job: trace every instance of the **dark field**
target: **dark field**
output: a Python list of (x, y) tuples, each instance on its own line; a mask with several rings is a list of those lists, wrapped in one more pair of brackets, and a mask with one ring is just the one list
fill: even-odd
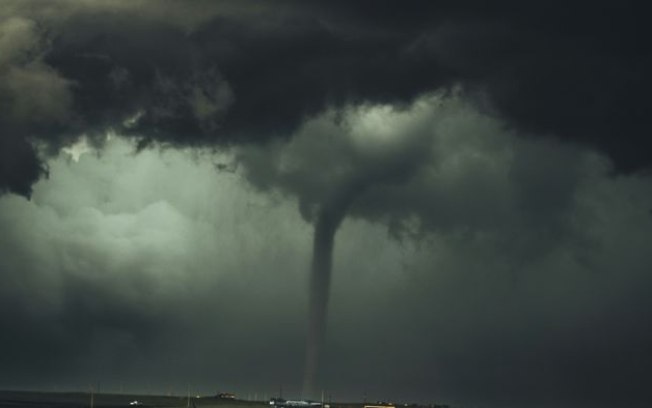
[[(129, 402), (136, 400), (142, 403), (141, 407), (173, 407), (178, 408), (193, 407), (246, 408), (262, 408), (268, 404), (264, 402), (222, 400), (215, 397), (188, 398), (184, 396), (163, 396), (116, 394), (94, 394), (92, 400), (92, 406), (97, 408), (120, 407), (130, 407)], [(10, 407), (15, 408), (86, 408), (91, 407), (91, 394), (74, 392), (65, 393), (32, 392), (26, 391), (0, 391), (0, 408)]]
[[(194, 408), (265, 408), (270, 406), (267, 401), (230, 400), (211, 396), (194, 397), (180, 396), (167, 396), (105, 393), (95, 394), (91, 397), (91, 393), (75, 392), (47, 392), (25, 391), (0, 391), (0, 408), (92, 408), (102, 408), (135, 407), (129, 403), (135, 400), (139, 402), (138, 407), (183, 408), (189, 407)], [(330, 408), (363, 408), (366, 403), (354, 402), (333, 402), (329, 404)], [(428, 405), (404, 404), (411, 408), (449, 408), (449, 406), (434, 404)], [(403, 404), (397, 404), (396, 407), (402, 408)]]

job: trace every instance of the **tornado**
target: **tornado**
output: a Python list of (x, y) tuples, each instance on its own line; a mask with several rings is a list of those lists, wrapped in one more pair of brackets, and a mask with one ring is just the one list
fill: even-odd
[(304, 398), (312, 398), (315, 394), (315, 385), (319, 369), (323, 342), (325, 337), (328, 305), (330, 293), (330, 285), (332, 270), (332, 260), (336, 233), (346, 214), (348, 208), (355, 197), (364, 187), (360, 182), (354, 182), (341, 189), (329, 200), (321, 204), (314, 225), (313, 248), (309, 288), (308, 334), (307, 333), (303, 389), (302, 394)]
[[(319, 198), (301, 202), (304, 217), (313, 222), (314, 228), (312, 260), (310, 270), (308, 319), (305, 355), (305, 366), (302, 394), (304, 398), (314, 398), (317, 384), (323, 345), (325, 337), (333, 259), (337, 232), (342, 222), (349, 212), (354, 201), (371, 187), (383, 184), (396, 184), (404, 182), (430, 157), (429, 149), (423, 148), (423, 141), (430, 133), (426, 131), (418, 133), (413, 126), (403, 139), (386, 148), (368, 153), (361, 151), (354, 151), (347, 159), (350, 167), (348, 172), (338, 174), (331, 183), (323, 185), (322, 194)], [(316, 208), (316, 212), (310, 213), (307, 209)]]

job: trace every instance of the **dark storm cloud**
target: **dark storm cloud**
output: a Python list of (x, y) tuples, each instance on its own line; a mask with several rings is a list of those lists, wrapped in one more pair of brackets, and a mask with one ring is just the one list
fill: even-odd
[[(425, 239), (432, 233), (452, 233), (470, 237), (499, 232), (505, 239), (505, 249), (519, 247), (513, 254), (514, 261), (520, 257), (528, 258), (543, 253), (573, 232), (569, 212), (575, 207), (578, 184), (584, 175), (581, 158), (587, 152), (574, 146), (562, 145), (551, 140), (520, 140), (503, 122), (479, 112), (458, 93), (429, 95), (419, 99), (412, 105), (398, 109), (386, 105), (351, 108), (318, 116), (306, 122), (289, 141), (263, 146), (246, 146), (235, 150), (237, 162), (243, 165), (244, 174), (253, 185), (262, 190), (277, 190), (298, 198), (301, 214), (307, 221), (321, 223), (325, 213), (333, 233), (347, 215), (386, 225), (391, 236), (398, 239)], [(518, 232), (525, 229), (537, 232), (518, 238)]]
[(552, 134), (566, 140), (575, 140), (594, 145), (611, 156), (619, 170), (632, 171), (649, 165), (650, 157), (642, 152), (649, 149), (646, 100), (652, 88), (647, 72), (652, 61), (650, 52), (643, 39), (647, 37), (649, 28), (634, 2), (598, 2), (586, 7), (580, 3), (547, 2), (539, 4), (522, 4), (488, 19), (461, 18), (461, 25), (454, 21), (442, 25), (424, 37), (424, 47), (434, 51), (442, 61), (458, 68), (458, 72), (472, 86), (477, 86), (487, 92), (495, 109), (518, 128), (540, 134)]
[(0, 142), (0, 193), (11, 191), (28, 197), (31, 193), (31, 186), (38, 178), (47, 173), (45, 167), (37, 157), (35, 148), (31, 143), (32, 132), (41, 131), (50, 127), (59, 128), (62, 122), (67, 119), (70, 100), (68, 89), (69, 82), (61, 77), (43, 61), (45, 43), (41, 37), (39, 28), (33, 21), (18, 17), (0, 19)]
[[(535, 3), (501, 2), (487, 6), (479, 2), (442, 3), (428, 2), (278, 2), (273, 4), (185, 2), (183, 7), (169, 1), (167, 13), (156, 1), (55, 2), (43, 8), (36, 2), (9, 2), (4, 8), (3, 27), (15, 16), (39, 28), (30, 35), (48, 42), (38, 58), (38, 75), (50, 78), (32, 86), (56, 87), (48, 92), (19, 91), (27, 101), (22, 113), (3, 108), (2, 127), (6, 148), (25, 152), (24, 140), (42, 141), (53, 151), (84, 133), (102, 133), (108, 128), (120, 129), (140, 139), (143, 145), (153, 141), (182, 145), (209, 145), (257, 141), (280, 135), (287, 136), (303, 119), (334, 106), (364, 102), (408, 103), (414, 96), (459, 82), (511, 124), (532, 133), (588, 142), (609, 153), (620, 170), (635, 170), (648, 165), (645, 100), (650, 88), (648, 76), (650, 55), (643, 43), (647, 29), (632, 2), (594, 3), (589, 7), (558, 2)], [(26, 193), (40, 171), (34, 164), (23, 178), (3, 176), (3, 189)], [(3, 32), (2, 48), (14, 47), (27, 54), (30, 46), (13, 41)], [(3, 94), (12, 95), (5, 88), (17, 81), (3, 74)], [(12, 62), (25, 75), (36, 66)], [(4, 160), (5, 173), (19, 173), (10, 161)], [(40, 121), (24, 112), (48, 113)], [(39, 163), (32, 151), (23, 163)]]

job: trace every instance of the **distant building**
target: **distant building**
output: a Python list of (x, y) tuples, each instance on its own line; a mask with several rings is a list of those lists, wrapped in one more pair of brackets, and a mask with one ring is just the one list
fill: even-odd
[(217, 396), (217, 398), (222, 399), (227, 399), (234, 400), (236, 397), (236, 395), (232, 393), (218, 393)]

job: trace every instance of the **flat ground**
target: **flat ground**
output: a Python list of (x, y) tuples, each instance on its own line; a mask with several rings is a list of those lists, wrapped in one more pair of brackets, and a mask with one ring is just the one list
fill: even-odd
[[(241, 401), (223, 400), (211, 397), (192, 398), (188, 401), (187, 397), (176, 397), (144, 395), (102, 394), (93, 394), (93, 408), (107, 408), (130, 407), (129, 402), (136, 400), (142, 403), (141, 407), (148, 408), (160, 407), (165, 408), (186, 408), (189, 402), (190, 407), (213, 408), (261, 408), (268, 405), (264, 402)], [(16, 391), (0, 391), (0, 408), (91, 408), (91, 393), (59, 393)]]

